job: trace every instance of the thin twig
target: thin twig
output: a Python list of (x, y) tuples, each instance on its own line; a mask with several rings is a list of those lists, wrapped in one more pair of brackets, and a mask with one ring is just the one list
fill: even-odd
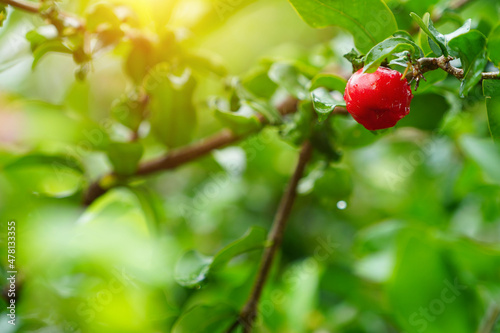
[(454, 10), (457, 10), (463, 7), (470, 2), (472, 1), (470, 0), (458, 0), (450, 4), (450, 8)]
[[(202, 157), (214, 150), (222, 148), (243, 139), (246, 135), (238, 135), (226, 128), (210, 137), (197, 142), (193, 144), (170, 151), (164, 156), (141, 164), (134, 176), (143, 176), (152, 174), (161, 171), (171, 170), (181, 165), (192, 161)], [(83, 204), (88, 205), (107, 192), (108, 188), (100, 187), (101, 180), (114, 175), (108, 173), (89, 185), (86, 192), (84, 193)], [(278, 111), (283, 115), (289, 114), (296, 111), (298, 101), (293, 98), (286, 98), (278, 107)], [(262, 124), (266, 122), (265, 118), (259, 115), (258, 117)], [(248, 135), (256, 132), (252, 132), (247, 134)]]
[[(26, 12), (34, 14), (39, 14), (46, 19), (52, 24), (56, 23), (54, 19), (43, 12), (42, 7), (38, 5), (22, 0), (0, 0), (0, 4), (4, 4), (9, 5), (20, 10), (26, 11)], [(71, 26), (78, 29), (84, 29), (84, 24), (82, 21), (82, 19), (71, 14), (66, 12), (58, 11), (59, 18), (62, 18)]]
[[(194, 144), (171, 151), (166, 156), (146, 162), (140, 165), (135, 175), (148, 175), (163, 170), (171, 170), (183, 164), (204, 156), (213, 150), (222, 148), (238, 141), (241, 137), (229, 130), (224, 130), (212, 136)], [(99, 197), (107, 192), (108, 188), (104, 188), (100, 185), (101, 180), (113, 175), (112, 173), (107, 175), (103, 176), (98, 180), (90, 184), (87, 190), (84, 194), (83, 203), (85, 206), (89, 205)]]
[(35, 14), (40, 12), (40, 8), (39, 6), (32, 3), (21, 0), (0, 0), (0, 3), (5, 3), (3, 4), (9, 5), (18, 9), (20, 9), (31, 13), (35, 13)]
[(495, 303), (493, 303), (488, 309), (486, 316), (481, 324), (481, 325), (477, 333), (489, 333), (493, 332), (493, 330), (497, 321), (500, 316), (500, 307)]
[[(146, 176), (157, 172), (175, 169), (175, 168), (184, 164), (205, 156), (213, 150), (222, 148), (235, 143), (249, 135), (255, 133), (254, 131), (245, 135), (238, 135), (227, 129), (226, 129), (210, 137), (190, 145), (170, 151), (167, 155), (150, 161), (145, 162), (139, 166), (138, 170), (134, 176)], [(109, 177), (110, 174), (103, 176), (98, 180), (90, 184), (87, 190), (84, 194), (83, 205), (89, 205), (99, 197), (107, 192), (108, 188), (102, 188), (100, 184), (102, 179)], [(284, 100), (278, 107), (278, 111), (283, 115), (290, 114), (296, 112), (298, 100), (291, 97)], [(347, 114), (345, 107), (337, 107), (332, 114)], [(258, 116), (261, 123), (267, 122), (262, 116)]]
[[(136, 174), (139, 175), (148, 175), (159, 171), (173, 169), (183, 164), (204, 156), (213, 150), (221, 148), (234, 143), (241, 139), (246, 135), (238, 135), (227, 129), (226, 129), (213, 136), (186, 147), (171, 151), (169, 154), (156, 160), (146, 162), (140, 166)], [(278, 107), (279, 112), (283, 115), (295, 112), (297, 105), (297, 100), (293, 98), (286, 98)], [(261, 123), (265, 125), (266, 119), (260, 115), (258, 117)]]
[(137, 172), (137, 175), (148, 175), (160, 171), (173, 169), (183, 164), (198, 158), (204, 156), (213, 150), (221, 148), (236, 142), (242, 137), (229, 130), (223, 130), (217, 134), (201, 141), (193, 145), (177, 150), (172, 151), (167, 155), (156, 160), (146, 162), (140, 166)]
[(260, 267), (250, 295), (241, 312), (237, 321), (228, 329), (228, 333), (233, 332), (238, 326), (242, 326), (244, 333), (250, 333), (257, 314), (257, 309), (260, 298), (274, 260), (276, 254), (281, 245), (288, 219), (294, 202), (296, 197), (297, 190), (297, 186), (304, 173), (305, 168), (311, 157), (313, 148), (310, 142), (306, 141), (302, 147), (297, 165), (294, 173), (282, 198), (274, 220), (272, 228), (268, 236), (268, 243), (270, 244), (265, 250), (262, 257)]

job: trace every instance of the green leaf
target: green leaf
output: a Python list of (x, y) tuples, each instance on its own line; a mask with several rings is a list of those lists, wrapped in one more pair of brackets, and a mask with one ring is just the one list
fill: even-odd
[(120, 28), (121, 21), (115, 12), (115, 8), (111, 5), (107, 3), (97, 3), (90, 8), (86, 17), (86, 27), (89, 31), (96, 32), (101, 25), (105, 25), (109, 28), (116, 29)]
[(424, 74), (425, 80), (420, 80), (418, 91), (414, 92), (414, 95), (431, 92), (438, 91), (439, 88), (437, 87), (436, 83), (440, 82), (444, 80), (450, 75), (446, 72), (441, 70), (434, 70), (436, 71), (431, 71)]
[[(470, 31), (471, 27), (471, 20), (466, 20), (462, 26), (456, 30), (446, 35), (441, 34), (440, 32), (436, 30), (430, 18), (429, 12), (428, 14), (427, 12), (421, 20), (418, 16), (412, 16), (419, 24), (422, 27), (427, 27), (427, 29), (423, 28), (419, 36), (421, 45), (427, 55), (431, 51), (437, 55), (446, 55), (451, 54), (456, 56), (456, 53), (450, 48), (448, 44), (450, 40), (461, 35), (466, 33)], [(427, 38), (423, 38), (425, 35)]]
[(71, 196), (80, 189), (83, 184), (83, 175), (84, 171), (79, 161), (76, 160), (70, 156), (56, 155), (47, 155), (38, 153), (34, 153), (29, 155), (23, 156), (11, 162), (4, 166), (4, 171), (8, 178), (14, 183), (16, 187), (27, 192), (31, 193), (35, 192), (45, 196), (61, 198)]
[(175, 269), (175, 278), (177, 282), (181, 285), (186, 287), (193, 288), (199, 287), (206, 278), (212, 262), (213, 258), (208, 256), (203, 255), (197, 251), (192, 250), (185, 253), (180, 259), (177, 263)]
[(33, 52), (34, 60), (32, 65), (32, 69), (36, 68), (40, 61), (47, 53), (54, 52), (72, 54), (72, 50), (67, 47), (61, 40), (47, 40), (36, 47), (36, 48)]
[(482, 283), (488, 281), (496, 283), (497, 279), (500, 274), (500, 250), (497, 244), (485, 242), (479, 242), (465, 237), (460, 239), (450, 242), (450, 250), (455, 259), (463, 270), (470, 272)]
[[(336, 166), (328, 166), (324, 171), (323, 175), (318, 179), (316, 181), (314, 185), (314, 192), (318, 195), (322, 197), (332, 199), (336, 201), (339, 200), (347, 200), (350, 196), (353, 190), (354, 184), (353, 179), (351, 173), (348, 169)], [(332, 186), (333, 183), (336, 186)]]
[(418, 44), (421, 48), (426, 56), (432, 57), (436, 57), (436, 55), (430, 45), (430, 41), (437, 49), (438, 47), (428, 36), (421, 28), (420, 30), (416, 38), (417, 38), (417, 42)]
[(265, 57), (260, 60), (260, 65), (268, 68), (268, 72), (272, 65), (277, 63), (291, 66), (295, 68), (297, 72), (304, 76), (309, 80), (313, 78), (318, 72), (318, 68), (302, 60), (296, 59), (283, 60), (282, 58), (278, 57)]
[(155, 46), (152, 41), (151, 41), (145, 37), (136, 37), (131, 40), (131, 49), (127, 57), (124, 65), (125, 67), (125, 71), (136, 85), (140, 85), (148, 74), (157, 63), (156, 50)]
[(257, 227), (252, 227), (239, 239), (233, 242), (225, 247), (214, 256), (210, 269), (215, 270), (219, 269), (226, 264), (233, 258), (244, 253), (249, 252), (255, 250), (262, 249), (266, 244), (267, 233), (265, 229)]
[(282, 121), (282, 117), (278, 110), (268, 102), (263, 100), (256, 99), (254, 100), (242, 100), (241, 102), (243, 106), (247, 106), (258, 113), (264, 116), (270, 124), (280, 124)]
[(270, 79), (278, 85), (284, 88), (293, 96), (300, 100), (304, 100), (307, 96), (307, 90), (305, 87), (309, 81), (304, 75), (302, 75), (296, 67), (290, 64), (284, 63), (274, 63), (271, 67), (268, 74)]
[[(411, 52), (407, 51), (401, 51), (403, 52), (395, 53), (394, 56), (395, 58), (389, 61), (389, 65), (397, 65), (405, 68), (408, 67), (408, 59), (412, 58), (411, 57)], [(373, 71), (374, 71), (374, 69), (370, 70)]]
[(4, 27), (3, 26), (4, 21), (7, 19), (7, 6), (5, 5), (1, 5), (0, 3), (0, 27)]
[(427, 33), (430, 32), (430, 35), (428, 35), (429, 40), (429, 44), (431, 48), (435, 54), (440, 55), (449, 56), (449, 50), (447, 46), (447, 42), (446, 37), (435, 28), (432, 21), (429, 13), (424, 14), (424, 20), (427, 24), (428, 29), (423, 31)]
[(483, 92), (486, 97), (487, 114), (488, 114), (489, 129), (492, 137), (498, 145), (500, 142), (500, 80), (483, 80)]
[(222, 124), (230, 128), (234, 133), (238, 134), (242, 134), (252, 132), (257, 130), (262, 126), (260, 122), (257, 117), (253, 114), (249, 114), (248, 112), (242, 112), (241, 108), (238, 112), (232, 112), (224, 111), (219, 109), (215, 109), (215, 117), (219, 119)]
[(110, 190), (100, 197), (89, 206), (78, 221), (79, 224), (92, 226), (114, 228), (116, 225), (121, 231), (124, 228), (132, 231), (138, 236), (149, 238), (151, 233), (150, 226), (155, 223), (149, 220), (150, 216), (144, 212), (143, 204), (133, 190), (123, 187), (119, 187)]
[(397, 37), (406, 39), (412, 42), (414, 42), (414, 40), (411, 34), (404, 30), (397, 30), (393, 35), (393, 37)]
[(30, 43), (32, 52), (39, 46), (50, 39), (42, 34), (35, 30), (34, 30), (27, 32), (26, 37), (26, 38)]
[(182, 77), (175, 77), (168, 73), (167, 69), (161, 65), (156, 67), (148, 77), (146, 81), (146, 89), (150, 96), (149, 108), (151, 113), (151, 122), (152, 130), (160, 142), (171, 148), (176, 148), (184, 145), (190, 142), (195, 131), (197, 120), (197, 116), (195, 107), (193, 103), (193, 95), (196, 85), (196, 81), (188, 68), (184, 73)]
[(318, 116), (318, 121), (322, 122), (327, 119), (333, 110), (338, 106), (346, 106), (341, 94), (337, 90), (337, 94), (333, 94), (324, 88), (318, 88), (311, 92), (313, 106)]
[(294, 302), (289, 302), (285, 308), (288, 326), (292, 328), (294, 332), (307, 332), (308, 319), (311, 312), (315, 311), (317, 302), (317, 297), (319, 290), (319, 279), (321, 270), (319, 265), (309, 266), (315, 259), (311, 257), (294, 263), (284, 272), (284, 276), (293, 276), (293, 279), (288, 279), (285, 283), (285, 294)]
[[(156, 63), (160, 63), (164, 62), (169, 63), (175, 58), (180, 57), (187, 61), (182, 65), (186, 67), (192, 67), (194, 69), (200, 69), (200, 64), (203, 63), (210, 66), (211, 64), (205, 62), (210, 60), (209, 59), (214, 58), (214, 62), (215, 63), (219, 62), (209, 52), (206, 59), (201, 59), (205, 57), (199, 53), (199, 59), (196, 52), (192, 53), (186, 52), (185, 54), (178, 43), (179, 41), (175, 31), (165, 26), (165, 27), (159, 29), (157, 36), (157, 40), (155, 44), (157, 55)], [(215, 64), (215, 68), (220, 64)], [(190, 57), (194, 55), (194, 59)]]
[[(252, 92), (248, 90), (242, 85), (240, 81), (234, 80), (232, 84), (235, 93), (237, 98), (239, 98), (239, 104), (243, 110), (245, 106), (251, 109), (265, 117), (267, 121), (271, 124), (280, 124), (282, 121), (282, 116), (275, 106), (274, 107), (268, 99), (259, 98), (255, 96)], [(228, 106), (225, 110), (229, 110)]]
[(233, 89), (230, 94), (229, 101), (229, 110), (227, 111), (237, 111), (240, 109), (241, 105), (241, 101), (236, 90), (234, 89)]
[(498, 167), (500, 164), (500, 152), (497, 146), (489, 139), (482, 139), (469, 136), (462, 136), (459, 143), (465, 155), (477, 164), (482, 170), (485, 175), (491, 180), (496, 183), (500, 183), (500, 168)]
[(142, 144), (137, 142), (125, 143), (119, 142), (109, 143), (107, 154), (110, 161), (113, 166), (115, 173), (121, 176), (126, 176), (134, 174), (137, 170), (139, 162), (144, 152), (144, 148)]
[(281, 132), (281, 136), (286, 140), (297, 146), (301, 144), (306, 138), (310, 137), (312, 131), (313, 117), (314, 113), (312, 111), (312, 102), (308, 101), (303, 101), (299, 103), (297, 112), (293, 114), (292, 119), (285, 123), (285, 125)]
[(141, 206), (142, 211), (145, 217), (148, 224), (148, 227), (151, 232), (156, 234), (160, 229), (165, 220), (167, 219), (164, 206), (164, 199), (157, 193), (152, 189), (145, 186), (135, 186), (130, 188), (129, 188), (134, 194), (137, 198)]
[(269, 68), (259, 68), (249, 74), (243, 78), (241, 83), (244, 88), (252, 94), (260, 98), (270, 99), (276, 90), (278, 85), (270, 79), (268, 75)]
[[(472, 286), (465, 284), (458, 274), (457, 270), (450, 263), (449, 257), (443, 245), (423, 230), (406, 230), (399, 235), (397, 243), (397, 256), (393, 274), (388, 284), (388, 290), (389, 302), (401, 327), (401, 331), (410, 332), (416, 332), (423, 331), (431, 333), (440, 333), (445, 331), (461, 333), (473, 332), (478, 324), (475, 316), (471, 316), (471, 307), (480, 305)], [(425, 262), (426, 268), (425, 271), (413, 264), (417, 262)], [(438, 313), (435, 309), (444, 309)]]
[(472, 20), (470, 19), (468, 19), (461, 27), (451, 33), (445, 35), (445, 38), (447, 42), (448, 42), (454, 38), (469, 32), (471, 29)]
[(460, 94), (463, 96), (467, 96), (470, 90), (474, 88), (482, 79), (482, 74), (488, 62), (487, 56), (487, 52), (488, 51), (484, 50), (478, 54), (477, 57), (467, 72), (465, 77), (462, 82), (460, 89)]
[(186, 54), (183, 59), (187, 65), (197, 71), (205, 72), (209, 72), (221, 77), (227, 76), (227, 70), (223, 63), (223, 61), (213, 54), (198, 52), (200, 53), (194, 53)]
[(312, 129), (311, 142), (315, 149), (320, 153), (324, 155), (323, 157), (328, 161), (334, 162), (338, 162), (342, 156), (342, 152), (339, 151), (337, 147), (336, 136), (332, 126), (330, 126), (330, 122), (317, 122)]
[(438, 129), (445, 115), (450, 108), (450, 105), (446, 99), (446, 98), (439, 94), (431, 93), (421, 94), (415, 95), (411, 103), (411, 112), (404, 118), (399, 121), (398, 126), (401, 127), (412, 127), (430, 131)]
[(481, 79), (481, 75), (488, 61), (486, 53), (486, 37), (476, 29), (452, 39), (449, 43), (450, 48), (458, 54), (462, 63), (462, 67), (464, 71), (464, 78), (461, 85), (460, 94), (463, 95), (467, 95), (471, 88), (473, 88)]
[(374, 72), (387, 57), (398, 52), (409, 51), (413, 57), (423, 57), (423, 53), (419, 47), (413, 42), (405, 38), (399, 37), (393, 37), (385, 40), (373, 47), (368, 53), (365, 58), (365, 64), (363, 72)]
[(331, 91), (338, 91), (342, 93), (344, 92), (347, 82), (345, 79), (333, 74), (318, 74), (311, 80), (309, 90), (312, 91), (320, 87), (324, 87)]
[(350, 51), (342, 56), (347, 59), (352, 65), (353, 69), (353, 72), (355, 72), (362, 68), (364, 65), (365, 57), (355, 49), (354, 48)]
[(431, 11), (434, 7), (439, 1), (440, 0), (421, 0), (417, 1), (410, 1), (402, 3), (407, 12), (414, 12), (420, 15), (424, 15), (426, 12)]
[(172, 329), (172, 333), (222, 333), (236, 320), (238, 313), (236, 309), (224, 304), (219, 304), (211, 306), (203, 305), (198, 305), (185, 312), (177, 321)]
[(382, 222), (366, 226), (359, 231), (355, 237), (355, 253), (362, 257), (365, 256), (386, 250), (393, 247), (396, 241), (396, 237), (399, 231), (404, 228), (404, 223), (402, 221), (394, 220), (387, 220)]
[(114, 101), (112, 105), (111, 112), (112, 117), (123, 125), (135, 132), (138, 131), (141, 124), (145, 117), (145, 103), (141, 99), (140, 94), (129, 94), (118, 99)]
[[(448, 50), (446, 44), (446, 37), (442, 34), (436, 30), (430, 18), (429, 12), (424, 15), (424, 19), (420, 18), (417, 14), (412, 12), (410, 15), (417, 23), (420, 27), (428, 36), (439, 48), (440, 52), (437, 49), (433, 48), (433, 50), (436, 54), (441, 55), (449, 56)], [(432, 43), (431, 46), (432, 49)]]
[(36, 153), (21, 157), (13, 162), (10, 163), (4, 167), (6, 171), (20, 168), (36, 166), (37, 165), (49, 165), (63, 167), (71, 169), (79, 173), (84, 173), (84, 169), (80, 162), (76, 160), (70, 156), (52, 155), (48, 155)]
[(41, 330), (53, 330), (54, 328), (49, 326), (46, 322), (37, 318), (31, 317), (33, 318), (27, 317), (22, 320), (18, 325), (17, 330), (27, 332)]
[(349, 1), (329, 0), (289, 0), (303, 19), (310, 25), (316, 28), (323, 28), (329, 26), (339, 26), (347, 30), (353, 35), (355, 44), (358, 49), (363, 52), (367, 52), (374, 45), (388, 37), (397, 31), (397, 24), (393, 14), (384, 2), (380, 0), (353, 0)]
[(64, 105), (70, 109), (79, 113), (84, 118), (88, 117), (90, 113), (90, 104), (89, 102), (91, 94), (90, 85), (88, 81), (81, 82), (75, 81), (69, 88), (64, 100)]
[(366, 146), (372, 143), (377, 140), (377, 137), (371, 132), (365, 129), (362, 125), (358, 123), (351, 117), (333, 117), (333, 128), (335, 132), (337, 142), (340, 147), (361, 147)]
[[(354, 183), (353, 182), (351, 173), (348, 169), (323, 163), (320, 164), (304, 178), (299, 182), (298, 192), (301, 194), (307, 194), (313, 192), (315, 195), (323, 200), (327, 199), (327, 200), (336, 202), (340, 200), (347, 200), (352, 192)], [(331, 185), (335, 183), (335, 187)]]
[(500, 24), (499, 24), (493, 28), (489, 36), (487, 46), (489, 58), (497, 68), (500, 68)]
[(177, 282), (183, 286), (190, 288), (199, 288), (209, 275), (225, 266), (230, 260), (239, 255), (255, 250), (263, 248), (266, 244), (266, 230), (262, 228), (252, 227), (239, 239), (226, 246), (222, 249), (213, 257), (205, 256), (196, 251), (192, 250), (185, 253), (178, 262), (175, 269), (175, 278)]
[(121, 30), (108, 27), (109, 28), (104, 28), (99, 30), (97, 34), (97, 39), (99, 43), (97, 43), (96, 50), (101, 50), (110, 46), (118, 44), (122, 39), (125, 35), (125, 33)]

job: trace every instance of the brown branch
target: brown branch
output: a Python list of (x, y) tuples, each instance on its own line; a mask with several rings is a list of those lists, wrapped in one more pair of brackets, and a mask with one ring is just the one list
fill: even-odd
[[(138, 176), (151, 174), (160, 171), (173, 169), (181, 165), (206, 155), (215, 149), (219, 149), (234, 143), (242, 139), (246, 136), (255, 132), (251, 132), (246, 135), (238, 135), (227, 129), (226, 129), (208, 138), (200, 141), (192, 145), (188, 146), (169, 152), (169, 154), (156, 160), (149, 161), (141, 165), (136, 173)], [(277, 108), (281, 115), (286, 115), (296, 111), (298, 101), (295, 98), (289, 97), (282, 102)], [(258, 118), (262, 125), (268, 121), (259, 113)]]
[(229, 130), (224, 130), (219, 133), (211, 137), (201, 141), (193, 145), (177, 150), (172, 151), (168, 155), (152, 161), (146, 162), (140, 166), (136, 174), (139, 175), (148, 175), (163, 170), (168, 170), (173, 169), (185, 163), (203, 156), (215, 149), (218, 149), (236, 142), (241, 138), (240, 136), (235, 134)]
[[(183, 164), (202, 157), (215, 149), (219, 149), (236, 142), (243, 138), (243, 135), (238, 135), (229, 130), (225, 129), (210, 137), (190, 145), (170, 151), (167, 155), (154, 160), (148, 161), (140, 165), (135, 175), (142, 176), (152, 174), (161, 171), (173, 169)], [(102, 179), (109, 177), (110, 174), (103, 176), (98, 180), (90, 184), (87, 190), (84, 194), (83, 205), (89, 205), (99, 197), (107, 192), (108, 188), (103, 188), (100, 184)], [(293, 98), (288, 98), (281, 103), (278, 109), (283, 116), (296, 111), (297, 104), (297, 100)], [(259, 115), (259, 120), (264, 124), (266, 120), (263, 117)]]
[[(190, 145), (171, 151), (166, 155), (157, 159), (145, 162), (139, 166), (138, 170), (134, 176), (146, 176), (157, 172), (175, 169), (177, 167), (207, 155), (209, 153), (215, 149), (219, 149), (235, 143), (249, 135), (256, 132), (252, 132), (245, 135), (238, 135), (226, 129), (210, 137)], [(90, 184), (86, 192), (84, 193), (83, 204), (88, 205), (102, 195), (107, 192), (108, 188), (101, 187), (100, 183), (102, 179), (110, 176), (109, 174), (102, 177), (98, 180)], [(283, 115), (290, 114), (296, 112), (298, 102), (295, 98), (289, 97), (282, 102), (278, 107), (278, 111)], [(346, 109), (342, 107), (337, 107), (332, 114), (347, 114)], [(267, 123), (263, 116), (259, 116), (259, 119), (263, 124)]]
[(470, 2), (472, 1), (470, 0), (458, 0), (456, 1), (450, 5), (450, 8), (454, 10), (457, 10), (463, 7)]
[(21, 0), (0, 0), (0, 3), (5, 3), (3, 4), (9, 5), (18, 9), (32, 13), (38, 14), (40, 12), (40, 8), (38, 5), (28, 2)]
[[(15, 8), (34, 14), (40, 14), (44, 18), (57, 27), (58, 21), (59, 23), (59, 18), (65, 20), (64, 22), (73, 27), (79, 29), (84, 29), (84, 22), (80, 18), (68, 13), (60, 11), (54, 12), (55, 11), (45, 13), (40, 5), (37, 5), (33, 3), (22, 0), (0, 0), (0, 4), (4, 4), (9, 5)], [(58, 16), (53, 17), (54, 13), (57, 13)]]
[(297, 165), (293, 175), (282, 198), (270, 232), (268, 236), (268, 241), (270, 245), (266, 248), (263, 254), (260, 267), (250, 295), (241, 312), (237, 321), (229, 328), (227, 332), (233, 332), (238, 326), (242, 326), (244, 333), (250, 333), (255, 319), (257, 315), (257, 309), (260, 298), (267, 279), (272, 266), (273, 261), (277, 252), (281, 245), (288, 219), (294, 202), (296, 197), (297, 190), (297, 186), (304, 173), (305, 168), (311, 157), (313, 148), (310, 142), (306, 141), (302, 147)]
[[(194, 144), (171, 151), (166, 156), (141, 164), (138, 169), (135, 175), (148, 175), (163, 170), (168, 170), (173, 169), (183, 164), (204, 156), (213, 150), (222, 148), (238, 141), (241, 137), (228, 130), (224, 130), (208, 138)], [(84, 205), (89, 205), (100, 196), (106, 193), (109, 188), (104, 188), (100, 186), (101, 180), (109, 176), (109, 174), (102, 177), (98, 180), (90, 184), (84, 195), (83, 202)]]
[[(224, 130), (216, 134), (195, 144), (172, 151), (166, 156), (150, 161), (140, 165), (135, 175), (148, 175), (163, 170), (168, 170), (173, 169), (183, 164), (204, 156), (215, 149), (219, 149), (238, 141), (241, 137), (228, 130)], [(85, 205), (89, 205), (99, 197), (107, 192), (108, 188), (103, 188), (100, 184), (102, 179), (111, 176), (109, 175), (105, 175), (101, 179), (90, 184), (84, 195), (83, 204)]]
[[(442, 56), (437, 58), (421, 58), (417, 61), (420, 68), (420, 72), (423, 73), (437, 69), (441, 69), (445, 71), (459, 79), (464, 79), (464, 71), (451, 65), (450, 62), (454, 57), (448, 57)], [(482, 75), (482, 79), (500, 79), (500, 72), (483, 72)], [(406, 76), (407, 79), (410, 80), (414, 77), (414, 73), (410, 71)]]

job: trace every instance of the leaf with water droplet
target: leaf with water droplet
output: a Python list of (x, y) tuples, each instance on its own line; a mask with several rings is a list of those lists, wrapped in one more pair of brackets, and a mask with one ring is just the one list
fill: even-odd
[(318, 120), (321, 122), (327, 119), (333, 110), (338, 106), (345, 106), (345, 103), (341, 94), (337, 92), (335, 93), (330, 93), (327, 89), (323, 88), (318, 88), (311, 92), (311, 95), (314, 109), (318, 116)]

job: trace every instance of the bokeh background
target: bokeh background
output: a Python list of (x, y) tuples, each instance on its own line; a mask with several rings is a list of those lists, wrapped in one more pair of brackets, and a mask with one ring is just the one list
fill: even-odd
[[(9, 10), (9, 17), (0, 30), (0, 207), (1, 263), (6, 265), (6, 221), (17, 221), (18, 326), (6, 324), (6, 302), (1, 300), (0, 332), (222, 332), (232, 320), (222, 308), (239, 309), (248, 296), (260, 256), (260, 249), (238, 256), (195, 288), (187, 288), (176, 281), (175, 266), (184, 253), (192, 249), (210, 257), (254, 226), (268, 229), (298, 155), (297, 147), (283, 136), (283, 126), (270, 127), (238, 144), (173, 170), (142, 178), (112, 190), (89, 207), (81, 206), (82, 192), (91, 181), (113, 170), (105, 152), (107, 143), (126, 139), (130, 132), (114, 120), (110, 112), (114, 101), (122, 97), (133, 85), (124, 70), (124, 58), (136, 46), (129, 42), (93, 58), (93, 69), (84, 82), (75, 79), (76, 66), (71, 55), (51, 53), (43, 57), (32, 71), (33, 56), (25, 34), (36, 29), (51, 30), (35, 15)], [(281, 252), (264, 294), (256, 332), (455, 332), (473, 333), (500, 295), (500, 153), (489, 137), (485, 103), (480, 86), (466, 98), (458, 97), (459, 81), (440, 72), (432, 72), (415, 95), (410, 115), (393, 130), (375, 135), (343, 116), (335, 117), (331, 123), (342, 159), (331, 166), (316, 154), (302, 182)], [(183, 38), (183, 47), (206, 54), (226, 68), (229, 77), (258, 75), (274, 61), (298, 62), (316, 71), (325, 69), (348, 76), (352, 65), (342, 56), (353, 48), (352, 37), (340, 28), (314, 29), (305, 24), (286, 0), (233, 1), (225, 0), (152, 1), (114, 1), (131, 8), (142, 30), (154, 34), (167, 26)], [(214, 96), (225, 96), (227, 78), (200, 71), (195, 97), (198, 120), (193, 122), (195, 142), (223, 128), (207, 102)], [(500, 4), (494, 0), (474, 0), (459, 10), (447, 12), (436, 26), (445, 33), (455, 30), (468, 18), (486, 36), (499, 22)], [(412, 29), (411, 13), (446, 9), (450, 1), (388, 0), (401, 29)], [(63, 166), (19, 161), (22, 156), (36, 158), (55, 154), (71, 157), (81, 162), (84, 174)], [(148, 134), (139, 140), (145, 148), (144, 161), (164, 154), (167, 149)], [(62, 1), (63, 9), (84, 17), (95, 1)], [(6, 268), (0, 269), (0, 286), (6, 286)]]

